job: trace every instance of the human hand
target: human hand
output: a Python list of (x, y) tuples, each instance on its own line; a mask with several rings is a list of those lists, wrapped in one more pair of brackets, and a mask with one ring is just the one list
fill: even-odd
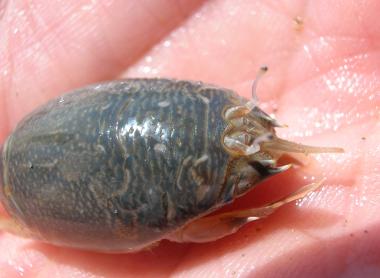
[(308, 183), (303, 177), (327, 178), (322, 188), (303, 200), (282, 208), (268, 218), (248, 225), (232, 236), (206, 244), (177, 244), (164, 241), (154, 249), (134, 254), (108, 255), (56, 247), (0, 233), (0, 277), (133, 277), (140, 276), (159, 277), (176, 276), (193, 277), (296, 277), (379, 276), (380, 217), (377, 212), (380, 206), (380, 179), (379, 112), (380, 66), (378, 52), (380, 37), (380, 24), (377, 17), (380, 3), (374, 0), (361, 2), (349, 1), (271, 1), (134, 1), (110, 0), (26, 1), (8, 0), (0, 3), (0, 109), (1, 117), (0, 134), (2, 142), (19, 120), (37, 106), (66, 91), (94, 82), (123, 77), (156, 76), (200, 80), (233, 89), (247, 97), (259, 66), (268, 65), (270, 70), (259, 85), (258, 94), (264, 110), (275, 113), (279, 121), (288, 124), (289, 128), (278, 131), (281, 135), (303, 143), (344, 147), (347, 153), (316, 155), (305, 167), (279, 175), (267, 181), (233, 204), (234, 208), (260, 205)]

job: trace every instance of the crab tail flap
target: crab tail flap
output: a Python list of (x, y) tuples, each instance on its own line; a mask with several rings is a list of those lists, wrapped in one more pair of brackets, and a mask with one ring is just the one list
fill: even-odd
[(292, 153), (302, 153), (308, 155), (306, 154), (315, 153), (343, 153), (344, 149), (337, 147), (323, 147), (311, 146), (297, 143), (286, 140), (276, 137), (273, 140), (263, 143), (264, 147), (273, 150), (282, 151)]

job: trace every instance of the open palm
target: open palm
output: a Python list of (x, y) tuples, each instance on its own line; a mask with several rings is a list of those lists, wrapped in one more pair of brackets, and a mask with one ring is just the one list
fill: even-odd
[(143, 1), (105, 0), (38, 1), (0, 0), (0, 136), (2, 142), (20, 119), (37, 106), (65, 91), (94, 82), (125, 77), (154, 76), (200, 80), (231, 88), (248, 97), (251, 84), (260, 65), (268, 65), (270, 70), (259, 85), (259, 97), (265, 110), (276, 114), (278, 120), (290, 126), (278, 132), (284, 137), (310, 144), (344, 147), (347, 153), (312, 156), (304, 167), (281, 174), (264, 183), (239, 200), (233, 207), (257, 206), (288, 193), (315, 178), (327, 177), (323, 187), (303, 200), (284, 207), (268, 218), (248, 225), (232, 236), (206, 244), (179, 244), (164, 242), (154, 249), (134, 254), (108, 255), (60, 248), (0, 233), (0, 277), (137, 277), (181, 276), (186, 277), (329, 277), (380, 276), (380, 213), (380, 121), (380, 22), (378, 18), (380, 2), (375, 0), (353, 1), (189, 1), (161, 0)]

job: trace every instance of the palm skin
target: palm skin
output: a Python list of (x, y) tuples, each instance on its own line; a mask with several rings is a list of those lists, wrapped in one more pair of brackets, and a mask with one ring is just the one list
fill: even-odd
[(182, 277), (356, 277), (375, 277), (380, 275), (380, 236), (380, 217), (377, 212), (380, 207), (380, 121), (380, 67), (379, 50), (380, 44), (379, 1), (209, 1), (129, 1), (117, 0), (95, 1), (74, 0), (66, 1), (8, 0), (0, 3), (0, 108), (1, 118), (0, 133), (2, 142), (21, 118), (37, 106), (65, 91), (93, 82), (124, 77), (155, 76), (201, 80), (233, 89), (249, 98), (251, 84), (260, 65), (267, 64), (270, 70), (260, 83), (258, 92), (262, 107), (268, 112), (274, 112), (279, 120), (290, 127), (278, 131), (283, 137), (308, 144), (344, 147), (346, 153), (317, 155), (307, 161), (305, 166), (279, 175), (263, 183), (229, 207), (237, 208), (261, 205), (315, 179), (327, 177), (323, 187), (303, 200), (283, 207), (270, 217), (248, 225), (232, 236), (207, 244), (178, 244), (164, 241), (154, 249), (134, 254), (110, 255), (60, 248), (20, 238), (4, 233), (0, 233), (0, 277), (85, 277)]

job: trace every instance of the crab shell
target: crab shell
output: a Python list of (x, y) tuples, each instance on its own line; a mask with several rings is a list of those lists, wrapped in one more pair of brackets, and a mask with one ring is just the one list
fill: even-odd
[(8, 138), (3, 148), (1, 172), (0, 200), (23, 234), (57, 245), (106, 252), (126, 252), (137, 251), (166, 238), (171, 239), (176, 233), (196, 220), (231, 202), (237, 197), (245, 193), (263, 179), (278, 172), (273, 164), (266, 162), (276, 160), (276, 152), (261, 150), (249, 154), (242, 147), (252, 146), (257, 138), (268, 133), (274, 135), (274, 121), (257, 107), (245, 113), (241, 111), (246, 101), (230, 90), (215, 87), (198, 82), (157, 79), (130, 79), (98, 84), (76, 90), (48, 103), (26, 117)]

